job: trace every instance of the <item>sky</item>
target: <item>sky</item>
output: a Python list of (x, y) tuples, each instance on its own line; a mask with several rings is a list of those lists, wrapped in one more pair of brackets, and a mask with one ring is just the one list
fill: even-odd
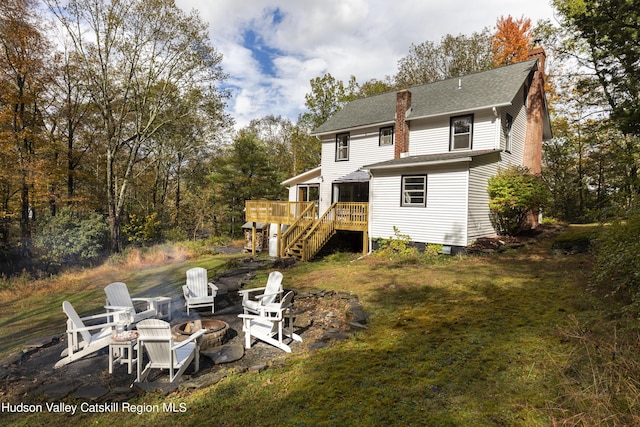
[(228, 77), (224, 85), (232, 94), (227, 110), (236, 122), (236, 128), (242, 128), (252, 120), (271, 115), (287, 117), (295, 123), (299, 114), (305, 111), (305, 94), (310, 93), (310, 80), (328, 73), (345, 83), (353, 74), (361, 84), (373, 78), (381, 80), (396, 73), (398, 61), (409, 53), (410, 46), (428, 41), (438, 42), (446, 35), (470, 35), (487, 27), (493, 30), (498, 17), (530, 18), (533, 24), (540, 19), (553, 19), (554, 13), (549, 0), (452, 0), (445, 1), (420, 0), (176, 0), (177, 6), (188, 12), (195, 8), (203, 20), (209, 24), (210, 37), (213, 47), (223, 55), (222, 66)]

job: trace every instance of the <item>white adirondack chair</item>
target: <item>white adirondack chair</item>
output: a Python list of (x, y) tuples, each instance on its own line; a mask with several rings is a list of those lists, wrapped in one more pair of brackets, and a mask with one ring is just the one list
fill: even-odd
[[(265, 342), (290, 353), (291, 347), (283, 342), (283, 336), (286, 336), (296, 341), (302, 342), (302, 338), (298, 335), (293, 333), (293, 323), (291, 315), (291, 308), (293, 304), (293, 293), (291, 290), (283, 297), (281, 302), (272, 302), (261, 307), (259, 315), (241, 314), (238, 316), (243, 319), (243, 331), (245, 335), (245, 346), (247, 349), (251, 348), (252, 337)], [(285, 320), (288, 320), (288, 330), (284, 328)]]
[[(105, 307), (108, 312), (119, 311), (126, 311), (128, 315), (128, 319), (120, 319), (128, 323), (136, 323), (144, 319), (156, 317), (157, 311), (153, 303), (153, 298), (131, 298), (126, 284), (121, 282), (113, 282), (105, 287), (106, 299), (106, 303)], [(137, 311), (134, 302), (140, 302), (144, 303), (144, 309), (141, 311)]]
[[(198, 338), (206, 332), (204, 329), (196, 332), (187, 339), (180, 342), (174, 342), (172, 335), (170, 324), (158, 319), (148, 319), (140, 322), (136, 325), (139, 334), (138, 341), (137, 382), (145, 381), (152, 369), (168, 369), (170, 382), (177, 380), (184, 372), (191, 362), (195, 360), (195, 372), (199, 371), (199, 352), (200, 346)], [(148, 356), (148, 362), (143, 369), (142, 359), (145, 350)]]
[[(117, 320), (119, 316), (126, 315), (126, 311), (105, 313), (81, 318), (74, 309), (70, 302), (64, 301), (62, 305), (63, 311), (68, 316), (67, 325), (67, 336), (68, 346), (61, 354), (62, 359), (55, 364), (53, 368), (58, 368), (102, 349), (110, 344), (113, 331), (115, 326), (119, 323)], [(92, 325), (88, 325), (84, 322), (94, 322), (100, 320), (104, 320), (103, 322)]]
[(197, 308), (211, 306), (212, 313), (215, 313), (214, 300), (217, 294), (218, 289), (213, 283), (208, 282), (206, 269), (199, 267), (189, 269), (186, 273), (186, 285), (183, 286), (183, 292), (186, 303), (187, 315), (189, 315), (191, 308)]
[(267, 283), (265, 287), (261, 287), (237, 291), (242, 297), (242, 306), (245, 314), (258, 314), (263, 306), (275, 302), (280, 297), (282, 297), (283, 291), (282, 283), (283, 277), (282, 273), (278, 271), (274, 271), (269, 274)]

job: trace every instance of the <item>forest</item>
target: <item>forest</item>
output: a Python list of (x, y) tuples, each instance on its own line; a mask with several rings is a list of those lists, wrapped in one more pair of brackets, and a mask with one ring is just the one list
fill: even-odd
[(495, 27), (467, 35), (447, 35), (436, 41), (416, 41), (398, 62), (396, 74), (359, 83), (356, 75), (342, 82), (328, 73), (312, 79), (305, 99), (307, 110), (295, 121), (279, 116), (265, 116), (238, 130), (225, 108), (231, 94), (223, 88), (228, 76), (222, 66), (222, 56), (208, 38), (208, 28), (196, 12), (185, 13), (170, 0), (4, 0), (0, 6), (0, 270), (4, 276), (23, 271), (57, 272), (62, 266), (91, 263), (132, 246), (149, 245), (164, 241), (201, 240), (223, 241), (239, 237), (245, 200), (286, 198), (286, 191), (279, 182), (320, 164), (320, 142), (310, 133), (350, 100), (469, 73), (522, 60), (533, 45), (541, 44), (547, 52), (547, 93), (555, 138), (545, 143), (542, 178), (551, 196), (543, 210), (545, 217), (568, 222), (623, 221), (629, 225), (637, 215), (639, 191), (640, 78), (639, 9), (636, 1), (553, 0), (559, 22), (532, 22), (526, 17), (497, 16)]

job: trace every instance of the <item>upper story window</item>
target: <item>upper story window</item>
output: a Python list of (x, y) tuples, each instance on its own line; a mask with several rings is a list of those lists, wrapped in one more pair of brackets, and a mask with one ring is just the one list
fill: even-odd
[(452, 117), (450, 127), (450, 150), (466, 150), (472, 148), (473, 118), (473, 115), (467, 115), (463, 116)]
[(394, 139), (394, 127), (392, 126), (388, 126), (390, 127), (386, 127), (380, 128), (379, 137), (379, 146), (384, 146), (393, 145)]
[(416, 176), (402, 176), (402, 193), (401, 206), (426, 207), (427, 175), (418, 175)]
[(512, 148), (512, 133), (513, 117), (508, 114), (506, 115), (504, 131), (505, 133), (505, 151), (507, 152), (511, 152)]
[(341, 134), (336, 134), (336, 161), (345, 161), (349, 160), (349, 145), (350, 137), (349, 133), (345, 133)]

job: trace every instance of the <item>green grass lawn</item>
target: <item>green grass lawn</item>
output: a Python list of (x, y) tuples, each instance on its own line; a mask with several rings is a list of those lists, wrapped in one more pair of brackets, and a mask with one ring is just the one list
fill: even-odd
[[(612, 366), (605, 344), (618, 324), (605, 317), (600, 300), (587, 290), (591, 260), (589, 255), (555, 255), (550, 252), (551, 239), (514, 251), (492, 256), (448, 258), (432, 265), (339, 254), (284, 270), (284, 287), (299, 289), (323, 289), (349, 292), (358, 295), (365, 310), (371, 314), (368, 327), (347, 340), (318, 351), (291, 354), (285, 366), (253, 374), (233, 374), (209, 388), (163, 396), (148, 393), (130, 404), (158, 405), (173, 403), (185, 412), (83, 414), (72, 417), (75, 425), (128, 425), (151, 426), (195, 425), (245, 426), (253, 425), (330, 426), (414, 425), (419, 426), (486, 426), (625, 425), (639, 420), (633, 395), (634, 381), (612, 387), (622, 369)], [(99, 306), (103, 281), (91, 288), (57, 288), (55, 295), (43, 294), (3, 301), (0, 335), (3, 353), (10, 350), (4, 324), (35, 318), (41, 325), (63, 323), (59, 302), (72, 296)], [(47, 414), (11, 415), (5, 421), (17, 425), (36, 425), (72, 421), (69, 416)], [(180, 275), (191, 262), (178, 265), (158, 265), (130, 274), (142, 288), (161, 269), (175, 269), (176, 287)], [(624, 344), (622, 330), (616, 339), (618, 363), (633, 346)], [(216, 258), (205, 259), (208, 266), (216, 265)]]

